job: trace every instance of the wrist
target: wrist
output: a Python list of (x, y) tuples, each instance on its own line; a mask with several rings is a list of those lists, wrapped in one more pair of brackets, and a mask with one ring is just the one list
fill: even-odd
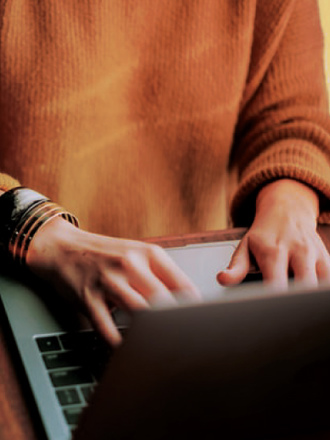
[(0, 198), (0, 209), (1, 213), (0, 222), (0, 243), (2, 248), (13, 260), (17, 264), (25, 266), (26, 262), (26, 256), (32, 240), (37, 232), (52, 219), (59, 216), (78, 227), (78, 220), (70, 213), (38, 192), (32, 190), (24, 187), (16, 187), (3, 193)]
[(316, 220), (319, 215), (319, 198), (317, 192), (313, 189), (305, 184), (292, 179), (281, 179), (270, 183), (260, 190), (256, 200), (256, 211), (273, 208), (293, 210), (298, 206), (300, 211), (304, 211), (308, 215), (309, 215)]
[(66, 249), (70, 249), (71, 248), (77, 234), (81, 233), (81, 230), (61, 217), (54, 217), (41, 227), (31, 241), (26, 257), (26, 265), (31, 271), (40, 275), (42, 272), (51, 271), (55, 268)]

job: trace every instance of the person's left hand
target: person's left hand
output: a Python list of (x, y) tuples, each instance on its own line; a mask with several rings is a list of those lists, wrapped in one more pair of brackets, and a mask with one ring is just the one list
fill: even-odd
[(320, 281), (330, 282), (330, 256), (316, 230), (319, 207), (319, 200), (315, 191), (303, 184), (291, 179), (282, 179), (266, 185), (259, 193), (256, 202), (256, 211), (255, 218), (250, 228), (241, 241), (232, 258), (229, 267), (218, 274), (218, 282), (227, 286), (240, 283), (248, 273), (252, 261), (255, 260), (261, 272), (263, 281), (285, 290), (288, 286), (289, 273), (293, 275), (295, 280), (305, 283), (311, 286), (316, 286)]

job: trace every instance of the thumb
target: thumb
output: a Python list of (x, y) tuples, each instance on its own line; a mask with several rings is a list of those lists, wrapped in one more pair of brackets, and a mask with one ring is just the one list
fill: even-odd
[(239, 244), (234, 253), (229, 264), (228, 268), (222, 271), (217, 274), (217, 280), (220, 284), (225, 285), (230, 285), (237, 284), (243, 281), (247, 274), (249, 270), (250, 264), (250, 259), (249, 252), (248, 241), (247, 237), (244, 237)]

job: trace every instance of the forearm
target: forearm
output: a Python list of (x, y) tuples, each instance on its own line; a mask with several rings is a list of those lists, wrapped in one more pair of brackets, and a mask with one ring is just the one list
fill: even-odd
[[(244, 106), (240, 115), (235, 136), (233, 163), (238, 170), (239, 178), (239, 185), (232, 202), (231, 210), (234, 226), (250, 226), (254, 217), (256, 196), (263, 187), (275, 180), (289, 178), (302, 182), (318, 191), (324, 200), (330, 200), (330, 119), (328, 110), (326, 85), (324, 78), (323, 55), (323, 41), (316, 1), (303, 0), (295, 3), (291, 16), (282, 35), (281, 42), (267, 65), (263, 65), (265, 71), (249, 99)], [(322, 203), (320, 215), (330, 209), (330, 203)], [(262, 66), (261, 60), (255, 60), (252, 66)], [(258, 46), (264, 42), (257, 40), (253, 43)], [(248, 91), (252, 88), (248, 80), (246, 87)], [(256, 50), (256, 54), (264, 52)]]

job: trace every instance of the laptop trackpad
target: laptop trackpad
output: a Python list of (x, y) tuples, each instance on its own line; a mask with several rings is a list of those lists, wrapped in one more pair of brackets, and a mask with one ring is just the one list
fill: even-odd
[(200, 290), (204, 298), (208, 300), (218, 299), (222, 297), (226, 288), (217, 282), (216, 276), (219, 272), (227, 267), (234, 251), (240, 241), (236, 241), (198, 244), (175, 248), (169, 248), (165, 249), (182, 270), (184, 271)]

